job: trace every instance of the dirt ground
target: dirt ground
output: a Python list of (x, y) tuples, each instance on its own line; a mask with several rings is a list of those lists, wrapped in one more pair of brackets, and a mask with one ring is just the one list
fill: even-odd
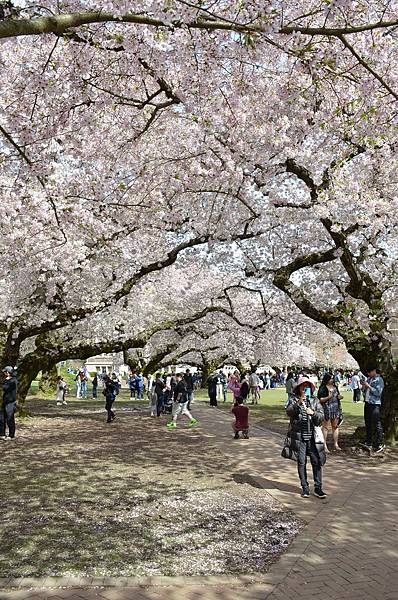
[(107, 425), (101, 403), (70, 403), (67, 408), (57, 407), (53, 401), (32, 401), (34, 416), (19, 424), (15, 441), (2, 442), (2, 473), (0, 526), (0, 577), (83, 576), (207, 575), (264, 572), (288, 546), (301, 527), (300, 521), (284, 509), (266, 491), (241, 482), (235, 475), (238, 465), (223, 455), (202, 436), (201, 427), (168, 431), (165, 426), (168, 417), (151, 418), (144, 407), (133, 409), (130, 402), (124, 401), (116, 405), (117, 419)]

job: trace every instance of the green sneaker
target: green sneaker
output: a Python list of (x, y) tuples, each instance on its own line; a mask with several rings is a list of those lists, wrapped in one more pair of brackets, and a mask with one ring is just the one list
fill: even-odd
[(188, 427), (192, 427), (196, 425), (197, 423), (198, 425), (198, 420), (194, 418), (189, 422)]
[(170, 421), (172, 422), (167, 423), (167, 428), (169, 429), (173, 429), (177, 427), (177, 425), (174, 421)]

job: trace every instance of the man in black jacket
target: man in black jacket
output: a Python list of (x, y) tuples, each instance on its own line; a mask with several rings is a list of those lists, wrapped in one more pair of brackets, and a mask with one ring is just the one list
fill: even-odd
[[(3, 369), (3, 373), (5, 378), (3, 385), (3, 395), (2, 404), (0, 412), (0, 439), (5, 440), (9, 440), (15, 438), (15, 422), (16, 400), (16, 389), (17, 391), (16, 379), (13, 367), (8, 366)], [(9, 435), (8, 438), (5, 433), (6, 425), (7, 424)]]
[(193, 402), (193, 397), (194, 387), (193, 376), (188, 368), (184, 376), (184, 380), (186, 385), (187, 396), (188, 400), (188, 410), (190, 410), (191, 402)]

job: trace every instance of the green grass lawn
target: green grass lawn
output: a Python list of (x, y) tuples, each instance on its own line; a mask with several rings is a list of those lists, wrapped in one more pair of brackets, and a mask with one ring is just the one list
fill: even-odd
[[(287, 430), (288, 420), (284, 407), (287, 396), (283, 387), (270, 390), (262, 390), (259, 405), (251, 405), (249, 400), (250, 422), (277, 432), (283, 433)], [(353, 434), (357, 427), (363, 426), (363, 403), (353, 404), (351, 391), (342, 391), (343, 397), (342, 403), (344, 416), (344, 421), (340, 429), (340, 433), (343, 439)], [(89, 382), (88, 399), (75, 399), (76, 387), (72, 376), (65, 377), (71, 387), (67, 399), (68, 403), (72, 403), (75, 408), (89, 408), (94, 409), (103, 408), (104, 402), (101, 384), (98, 388), (98, 397), (95, 401), (90, 398), (91, 392), (91, 384)], [(38, 382), (34, 381), (31, 391), (26, 403), (26, 407), (29, 413), (40, 412), (43, 408), (43, 403), (55, 400), (55, 395), (43, 397), (42, 393), (38, 392)], [(141, 406), (149, 404), (146, 397), (141, 401), (130, 400), (128, 388), (123, 387), (118, 397), (119, 406)], [(232, 393), (228, 392), (226, 404), (220, 401), (218, 405), (221, 410), (230, 412), (232, 405)], [(200, 389), (195, 392), (196, 401), (208, 401), (207, 389)]]

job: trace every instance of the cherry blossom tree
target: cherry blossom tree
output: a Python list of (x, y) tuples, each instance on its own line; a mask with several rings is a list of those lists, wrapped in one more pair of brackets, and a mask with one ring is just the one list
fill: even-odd
[(389, 322), (396, 299), (396, 102), (398, 98), (396, 59), (397, 3), (392, 1), (358, 2), (353, 0), (251, 1), (236, 4), (219, 0), (210, 4), (181, 1), (131, 3), (127, 1), (45, 1), (39, 3), (3, 2), (0, 16), (1, 60), (4, 74), (1, 91), (0, 136), (2, 206), (1, 327), (2, 362), (17, 363), (21, 356), (21, 344), (35, 336), (46, 335), (116, 307), (116, 313), (141, 279), (206, 246), (215, 264), (228, 266), (238, 280), (243, 263), (249, 284), (265, 290), (276, 288), (307, 316), (339, 334), (362, 369), (368, 359), (379, 363), (386, 377), (385, 417), (390, 438), (396, 435), (398, 377), (391, 349)]

